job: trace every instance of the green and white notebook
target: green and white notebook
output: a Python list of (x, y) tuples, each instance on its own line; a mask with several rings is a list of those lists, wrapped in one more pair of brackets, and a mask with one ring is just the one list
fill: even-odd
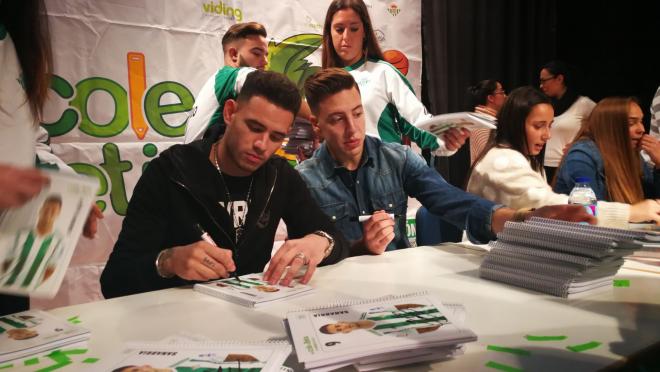
[(0, 363), (37, 354), (42, 352), (59, 348), (89, 339), (91, 333), (84, 328), (69, 323), (40, 310), (31, 310), (0, 317)]
[(280, 372), (284, 362), (291, 352), (291, 346), (288, 342), (276, 341), (251, 342), (227, 341), (180, 343), (176, 344), (169, 341), (165, 343), (127, 343), (121, 351), (104, 359), (98, 366), (94, 366), (94, 370), (103, 371), (114, 371), (122, 368), (134, 366), (149, 366), (155, 370), (184, 371), (220, 371), (243, 372)]
[(465, 128), (470, 130), (478, 128), (493, 129), (497, 129), (496, 122), (491, 116), (473, 112), (454, 112), (456, 113), (451, 113), (436, 115), (430, 118), (418, 121), (414, 125), (418, 128), (429, 132), (437, 136), (441, 136), (448, 130), (452, 128)]
[[(411, 362), (415, 360), (427, 360), (432, 352), (436, 352), (436, 360), (460, 354), (459, 348), (465, 343), (474, 341), (478, 338), (463, 322), (455, 320), (453, 312), (443, 305), (439, 299), (425, 292), (333, 304), (327, 306), (288, 312), (285, 325), (294, 345), (298, 361), (305, 364), (305, 368), (322, 371), (338, 368), (345, 365), (353, 364), (365, 370)], [(421, 353), (413, 353), (414, 349)]]
[(0, 217), (0, 293), (5, 293), (50, 298), (56, 294), (61, 284), (92, 205), (98, 188), (98, 182), (95, 178), (74, 174), (58, 172), (44, 171), (50, 177), (50, 184), (42, 189), (41, 193), (21, 207), (4, 211)]
[(271, 285), (264, 281), (261, 274), (240, 275), (239, 280), (234, 278), (230, 278), (195, 284), (193, 290), (212, 296), (224, 299), (248, 307), (259, 307), (281, 301), (312, 293), (314, 289), (313, 287), (293, 281), (290, 287), (278, 285)]

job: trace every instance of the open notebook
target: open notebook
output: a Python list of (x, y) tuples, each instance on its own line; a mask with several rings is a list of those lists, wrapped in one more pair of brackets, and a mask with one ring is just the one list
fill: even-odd
[(0, 317), (0, 363), (55, 349), (89, 339), (91, 333), (82, 327), (76, 326), (40, 310), (31, 310)]
[(232, 278), (211, 281), (206, 283), (199, 283), (194, 285), (194, 290), (208, 295), (224, 299), (244, 306), (253, 307), (258, 307), (307, 294), (312, 293), (314, 290), (311, 286), (298, 283), (294, 281), (290, 287), (278, 285), (271, 285), (262, 280), (262, 274), (240, 275), (239, 280)]
[(305, 368), (321, 371), (334, 369), (346, 365), (353, 364), (364, 370), (408, 363), (426, 358), (433, 354), (439, 359), (461, 354), (459, 349), (463, 343), (475, 341), (477, 337), (463, 322), (455, 320), (453, 312), (447, 308), (435, 297), (426, 293), (409, 294), (368, 300), (344, 302), (310, 309), (288, 312), (285, 325), (294, 345), (298, 361), (305, 364)]
[(90, 177), (59, 172), (44, 171), (50, 179), (50, 184), (42, 189), (40, 193), (21, 207), (7, 210), (0, 215), (0, 292), (6, 293), (50, 298), (56, 294), (63, 279), (90, 210), (98, 188), (98, 181)]
[(427, 131), (437, 136), (441, 136), (446, 131), (452, 128), (460, 128), (473, 129), (477, 128), (496, 129), (496, 121), (490, 116), (478, 113), (470, 112), (457, 112), (433, 116), (433, 117), (419, 121), (414, 124), (417, 128)]

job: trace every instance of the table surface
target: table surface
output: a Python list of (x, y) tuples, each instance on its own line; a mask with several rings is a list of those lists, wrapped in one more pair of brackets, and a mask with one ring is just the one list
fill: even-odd
[[(318, 269), (310, 284), (318, 289), (315, 293), (258, 309), (251, 309), (196, 292), (189, 288), (176, 288), (90, 303), (54, 309), (49, 312), (66, 320), (77, 315), (81, 325), (91, 330), (86, 356), (101, 358), (119, 350), (128, 341), (157, 341), (181, 332), (204, 336), (216, 340), (260, 340), (285, 337), (282, 320), (290, 310), (323, 305), (342, 299), (372, 298), (392, 294), (401, 294), (425, 290), (437, 296), (445, 303), (462, 303), (467, 309), (467, 325), (478, 335), (479, 341), (468, 344), (466, 354), (448, 361), (402, 367), (398, 370), (494, 370), (485, 366), (490, 361), (526, 370), (597, 370), (658, 342), (660, 337), (660, 269), (640, 264), (628, 263), (618, 272), (617, 279), (628, 279), (629, 287), (617, 287), (577, 300), (562, 299), (478, 278), (478, 268), (485, 251), (456, 244), (449, 244), (436, 247), (419, 247), (395, 251), (378, 256), (363, 256), (346, 259), (338, 264)], [(568, 351), (567, 346), (584, 344), (593, 341), (601, 343), (598, 347), (582, 352)], [(567, 336), (562, 341), (527, 341), (525, 335), (546, 336)], [(489, 345), (528, 350), (525, 355), (492, 350)], [(75, 370), (81, 368), (81, 364), (75, 363), (61, 370)]]

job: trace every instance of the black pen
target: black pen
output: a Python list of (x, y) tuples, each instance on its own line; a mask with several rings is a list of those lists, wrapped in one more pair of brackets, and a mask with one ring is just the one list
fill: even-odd
[[(351, 220), (352, 221), (364, 222), (370, 219), (373, 215), (361, 215), (357, 217), (352, 217)], [(392, 219), (403, 217), (403, 215), (398, 214), (388, 213), (388, 216)]]
[[(209, 234), (204, 230), (200, 224), (195, 225), (197, 229), (201, 234), (201, 239), (210, 244), (214, 246), (219, 247), (218, 246), (213, 240)], [(234, 279), (235, 279), (240, 282), (241, 281), (237, 273), (237, 271), (232, 272), (234, 273), (230, 273), (230, 275), (233, 274)]]

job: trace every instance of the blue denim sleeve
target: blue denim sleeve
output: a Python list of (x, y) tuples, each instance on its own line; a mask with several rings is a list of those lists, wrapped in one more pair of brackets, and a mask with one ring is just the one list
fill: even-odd
[(560, 188), (555, 186), (554, 191), (558, 193), (569, 194), (575, 185), (575, 180), (579, 177), (587, 177), (591, 179), (590, 186), (595, 193), (598, 200), (606, 200), (606, 191), (603, 184), (601, 183), (597, 168), (597, 164), (594, 158), (588, 153), (579, 149), (571, 149), (567, 154), (558, 176), (562, 178), (564, 187)]
[(471, 241), (478, 243), (485, 243), (496, 238), (491, 230), (492, 214), (499, 206), (492, 202), (466, 192), (446, 182), (440, 174), (432, 168), (427, 166), (423, 159), (410, 149), (406, 149), (402, 176), (404, 181), (404, 188), (408, 195), (415, 198), (432, 213), (462, 230), (466, 230)]

